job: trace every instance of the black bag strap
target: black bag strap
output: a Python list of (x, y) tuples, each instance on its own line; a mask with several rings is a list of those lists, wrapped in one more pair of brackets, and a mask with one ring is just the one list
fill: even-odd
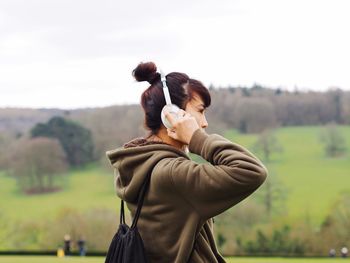
[[(137, 225), (138, 220), (141, 212), (141, 209), (143, 205), (145, 195), (150, 181), (151, 173), (149, 173), (146, 177), (144, 181), (138, 197), (137, 209), (134, 217), (130, 229), (134, 229)], [(122, 198), (121, 200), (120, 219), (120, 224), (125, 224), (125, 219), (124, 202)]]
[(123, 199), (121, 199), (121, 203), (120, 214), (120, 224), (125, 224), (125, 219), (124, 204)]

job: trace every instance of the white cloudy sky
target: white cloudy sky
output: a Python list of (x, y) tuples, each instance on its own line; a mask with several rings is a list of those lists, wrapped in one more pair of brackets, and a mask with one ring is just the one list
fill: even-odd
[(154, 61), (164, 72), (181, 71), (204, 82), (215, 86), (259, 84), (293, 90), (295, 86), (301, 89), (324, 90), (334, 86), (350, 90), (350, 1), (346, 0), (180, 0), (173, 1), (157, 0), (125, 0), (0, 0), (0, 107), (48, 107), (73, 108), (103, 106), (124, 103), (138, 103), (142, 91), (147, 87), (147, 83), (136, 83), (131, 76), (132, 69), (141, 61)]

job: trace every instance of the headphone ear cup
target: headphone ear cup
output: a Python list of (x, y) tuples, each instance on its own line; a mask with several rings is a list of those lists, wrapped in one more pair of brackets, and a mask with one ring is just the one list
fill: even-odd
[(161, 112), (161, 119), (163, 124), (166, 128), (171, 129), (173, 128), (169, 121), (167, 120), (165, 116), (165, 112), (169, 112), (175, 119), (178, 117), (177, 114), (180, 109), (177, 105), (173, 104), (169, 104), (164, 106)]

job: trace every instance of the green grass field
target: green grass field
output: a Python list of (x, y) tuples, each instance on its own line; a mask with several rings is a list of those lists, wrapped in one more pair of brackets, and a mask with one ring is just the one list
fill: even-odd
[[(325, 157), (319, 138), (322, 127), (290, 127), (277, 130), (276, 136), (284, 148), (283, 153), (272, 156), (272, 162), (267, 165), (270, 173), (275, 173), (288, 189), (288, 197), (287, 201), (288, 219), (292, 221), (310, 216), (314, 224), (319, 224), (328, 212), (331, 205), (338, 197), (341, 192), (350, 190), (350, 126), (340, 128), (347, 140), (348, 152), (346, 156), (338, 159), (330, 159)], [(10, 220), (37, 219), (51, 217), (60, 209), (64, 207), (70, 207), (81, 211), (93, 208), (107, 208), (118, 212), (119, 203), (114, 191), (113, 178), (113, 171), (105, 171), (93, 164), (84, 169), (69, 172), (65, 189), (59, 192), (49, 194), (28, 196), (17, 192), (16, 183), (14, 179), (6, 176), (0, 172), (0, 191), (2, 200), (7, 200), (0, 203), (0, 212)], [(229, 131), (224, 136), (250, 149), (256, 139), (256, 135), (242, 135), (234, 131)]]
[[(277, 129), (276, 136), (284, 148), (283, 153), (272, 156), (272, 162), (267, 165), (268, 170), (282, 181), (288, 189), (286, 204), (287, 215), (283, 217), (279, 216), (276, 220), (292, 224), (296, 221), (308, 219), (317, 227), (328, 213), (331, 206), (343, 191), (350, 191), (350, 126), (339, 128), (346, 138), (348, 151), (344, 157), (335, 159), (326, 158), (323, 151), (323, 146), (318, 139), (323, 127), (292, 127)], [(2, 230), (2, 220), (17, 222), (28, 220), (46, 220), (54, 217), (61, 208), (72, 208), (82, 212), (94, 208), (105, 208), (115, 211), (119, 211), (119, 201), (115, 194), (113, 182), (113, 170), (105, 171), (95, 164), (91, 164), (84, 169), (70, 171), (66, 177), (64, 190), (56, 193), (29, 196), (18, 192), (15, 180), (0, 172), (0, 191), (1, 195), (0, 210), (0, 238)], [(234, 131), (228, 131), (224, 136), (250, 149), (256, 139), (256, 135), (242, 135)], [(254, 194), (251, 198), (257, 198)]]
[[(40, 257), (36, 256), (25, 256), (21, 257), (15, 256), (0, 256), (0, 263), (61, 263), (65, 262), (74, 263), (102, 263), (105, 259), (101, 257), (83, 257), (85, 258), (73, 257), (61, 258), (44, 256)], [(306, 259), (300, 258), (250, 258), (239, 257), (235, 258), (227, 258), (227, 263), (277, 263), (281, 262), (292, 263), (326, 263), (349, 262), (349, 259), (344, 259), (336, 258), (332, 259), (326, 258), (304, 258)]]
[[(307, 218), (314, 224), (319, 225), (327, 214), (332, 205), (342, 192), (350, 192), (350, 126), (344, 126), (339, 129), (345, 137), (347, 144), (348, 152), (344, 157), (333, 159), (325, 157), (323, 145), (320, 141), (319, 136), (324, 127), (289, 127), (276, 130), (276, 136), (283, 148), (283, 153), (272, 155), (272, 161), (267, 166), (270, 173), (274, 173), (285, 185), (288, 191), (287, 200), (287, 209), (288, 213), (284, 219), (287, 223), (292, 223), (296, 220), (303, 220)], [(236, 132), (226, 132), (225, 136), (231, 140), (251, 149), (256, 139), (256, 135), (241, 135)]]
[(119, 207), (119, 203), (114, 191), (113, 180), (113, 170), (109, 173), (99, 168), (95, 165), (91, 165), (82, 170), (71, 171), (68, 175), (66, 187), (63, 191), (39, 195), (26, 195), (18, 192), (16, 186), (16, 181), (12, 178), (6, 176), (0, 173), (0, 190), (2, 199), (7, 201), (0, 203), (0, 211), (9, 219), (14, 220), (35, 219), (46, 218), (54, 216), (59, 209), (68, 207), (82, 211), (94, 208), (105, 208), (112, 209), (116, 211)]

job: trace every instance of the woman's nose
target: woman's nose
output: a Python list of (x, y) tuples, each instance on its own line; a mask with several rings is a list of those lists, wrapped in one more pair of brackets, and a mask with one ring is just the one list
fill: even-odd
[(202, 119), (201, 127), (203, 128), (207, 128), (208, 127), (208, 123), (205, 117)]

